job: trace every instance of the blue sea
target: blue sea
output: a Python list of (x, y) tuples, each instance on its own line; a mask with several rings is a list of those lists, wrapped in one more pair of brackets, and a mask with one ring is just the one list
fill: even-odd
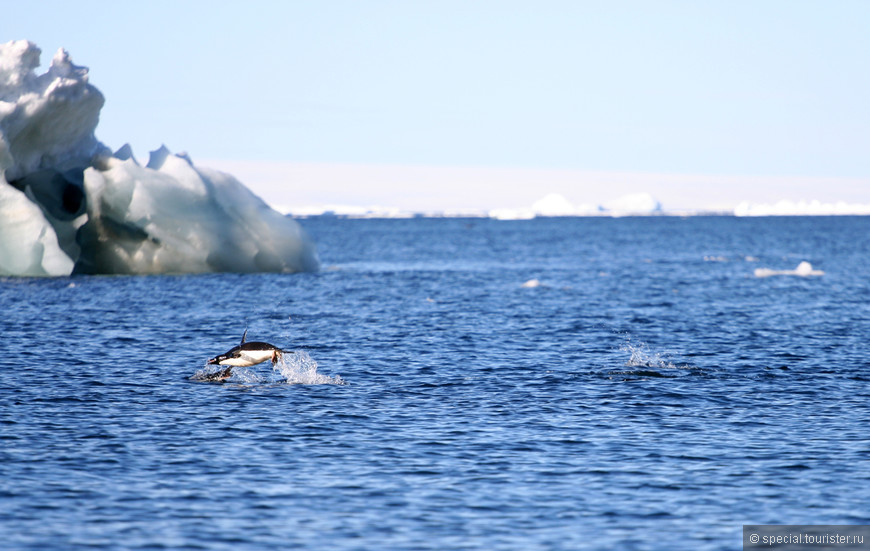
[[(870, 524), (870, 217), (739, 218), (723, 216), (536, 219), (519, 221), (419, 218), (395, 220), (312, 218), (301, 222), (317, 244), (323, 267), (319, 273), (19, 279), (0, 279), (0, 548), (8, 550), (151, 549), (196, 550), (740, 550), (742, 524)], [(241, 368), (225, 383), (195, 381), (207, 359), (238, 344), (246, 327), (249, 339), (269, 342), (290, 351), (278, 364)], [(801, 261), (811, 262), (815, 275), (789, 274)], [(786, 272), (757, 278), (757, 268)]]

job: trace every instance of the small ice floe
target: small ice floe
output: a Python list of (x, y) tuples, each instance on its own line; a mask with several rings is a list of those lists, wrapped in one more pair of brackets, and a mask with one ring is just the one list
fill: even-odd
[(542, 284), (540, 280), (536, 279), (530, 279), (521, 285), (522, 288), (536, 288), (541, 286)]
[(807, 277), (808, 276), (819, 276), (824, 275), (824, 271), (813, 269), (812, 264), (806, 261), (802, 261), (794, 270), (775, 270), (767, 268), (759, 268), (755, 269), (754, 274), (757, 277), (766, 277), (780, 275), (787, 275)]

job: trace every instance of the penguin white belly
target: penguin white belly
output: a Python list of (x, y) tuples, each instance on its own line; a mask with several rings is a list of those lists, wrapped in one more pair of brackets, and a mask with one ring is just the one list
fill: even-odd
[(236, 357), (228, 358), (220, 362), (220, 365), (225, 365), (239, 367), (248, 367), (267, 361), (271, 361), (275, 352), (272, 350), (251, 350), (242, 352)]

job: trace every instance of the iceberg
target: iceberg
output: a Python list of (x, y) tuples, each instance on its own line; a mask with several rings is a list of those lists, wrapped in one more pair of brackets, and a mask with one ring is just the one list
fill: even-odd
[(98, 274), (139, 274), (229, 272), (293, 272), (318, 270), (319, 263), (314, 246), (297, 222), (274, 210), (231, 175), (195, 165), (186, 154), (174, 154), (164, 147), (152, 152), (144, 167), (136, 160), (128, 144), (113, 152), (96, 138), (95, 131), (104, 99), (100, 91), (88, 82), (88, 69), (74, 65), (66, 51), (58, 50), (45, 74), (36, 75), (41, 50), (28, 40), (0, 44), (0, 275), (27, 276), (61, 276), (75, 273)]

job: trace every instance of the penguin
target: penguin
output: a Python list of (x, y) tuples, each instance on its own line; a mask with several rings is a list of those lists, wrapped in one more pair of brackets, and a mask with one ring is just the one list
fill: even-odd
[(271, 361), (274, 367), (281, 355), (287, 352), (271, 344), (263, 342), (246, 342), (247, 328), (242, 336), (241, 343), (222, 354), (209, 359), (207, 363), (225, 366), (236, 367), (248, 367), (262, 363), (266, 361)]

